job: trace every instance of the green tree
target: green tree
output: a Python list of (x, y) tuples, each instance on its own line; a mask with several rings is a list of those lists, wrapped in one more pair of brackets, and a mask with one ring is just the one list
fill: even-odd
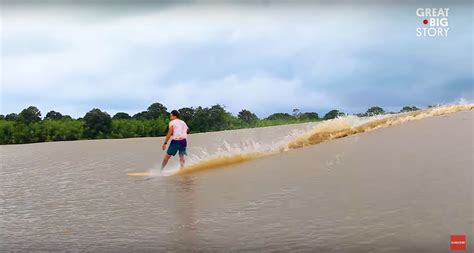
[(44, 119), (46, 120), (48, 119), (55, 120), (59, 120), (63, 118), (63, 115), (59, 112), (53, 111), (51, 111), (47, 113)]
[(13, 135), (14, 143), (21, 144), (35, 142), (35, 131), (33, 127), (33, 123), (27, 124), (23, 122), (19, 121), (17, 121), (15, 125), (15, 129)]
[(195, 109), (191, 107), (185, 107), (178, 110), (178, 111), (182, 120), (188, 123), (190, 123), (194, 117), (195, 113)]
[(255, 121), (259, 119), (258, 118), (255, 114), (250, 111), (244, 109), (238, 113), (238, 118), (244, 122), (246, 123), (250, 123)]
[(146, 136), (150, 136), (154, 137), (159, 136), (164, 136), (166, 133), (168, 125), (168, 121), (163, 117), (160, 117), (162, 118), (152, 120), (148, 120), (143, 122), (145, 126), (146, 132)]
[(399, 111), (403, 113), (403, 112), (407, 112), (416, 111), (420, 109), (415, 106), (405, 106)]
[(319, 117), (318, 113), (314, 112), (306, 112), (304, 113), (303, 113), (299, 115), (299, 119), (301, 119), (306, 120), (304, 119), (311, 120), (318, 120), (319, 118)]
[(29, 107), (21, 111), (19, 115), (18, 116), (18, 120), (26, 124), (30, 124), (32, 123), (41, 121), (41, 113), (37, 107), (33, 106), (29, 106)]
[(15, 122), (8, 120), (10, 121), (5, 120), (1, 120), (0, 123), (0, 144), (13, 144), (15, 143), (15, 139), (13, 138), (15, 130)]
[(287, 113), (275, 113), (271, 115), (266, 118), (268, 120), (294, 120), (295, 118), (295, 117)]
[(197, 132), (201, 132), (210, 131), (210, 123), (209, 112), (209, 108), (204, 108), (200, 106), (195, 109), (194, 117), (190, 123), (190, 128)]
[(372, 106), (374, 107), (371, 107), (367, 110), (366, 115), (371, 116), (384, 114), (385, 112), (382, 108), (377, 106)]
[(5, 118), (6, 117), (2, 114), (0, 114), (0, 120), (4, 120)]
[(325, 120), (328, 120), (333, 119), (339, 117), (345, 116), (345, 113), (341, 112), (338, 110), (332, 110), (325, 114), (326, 115), (322, 118)]
[(258, 118), (255, 120), (248, 123), (243, 122), (238, 116), (235, 116), (230, 113), (226, 113), (225, 118), (226, 123), (227, 121), (227, 126), (226, 130), (235, 129), (239, 129), (247, 127), (256, 127), (256, 123), (259, 121)]
[(143, 111), (138, 113), (137, 113), (132, 116), (133, 119), (138, 119), (142, 120), (150, 118), (148, 117), (148, 113), (147, 111)]
[(211, 131), (219, 131), (224, 130), (228, 127), (227, 116), (228, 112), (225, 111), (224, 107), (218, 104), (213, 106), (207, 111), (209, 112), (210, 128)]
[(157, 102), (152, 104), (147, 108), (147, 112), (146, 117), (149, 119), (156, 119), (162, 117), (166, 117), (169, 115), (165, 106), (160, 103)]
[[(152, 136), (163, 136), (166, 132), (168, 125), (168, 114), (164, 108), (155, 103), (149, 110), (138, 113), (131, 119), (127, 113), (117, 113), (113, 119), (107, 113), (95, 108), (88, 112), (83, 118), (73, 119), (67, 115), (63, 115), (55, 111), (51, 111), (46, 114), (45, 120), (41, 121), (41, 113), (34, 107), (30, 107), (22, 111), (21, 121), (16, 113), (6, 115), (4, 120), (0, 120), (0, 144), (16, 144), (49, 141), (61, 141), (97, 138), (122, 138)], [(287, 113), (276, 113), (265, 119), (260, 120), (251, 112), (247, 110), (242, 110), (237, 117), (226, 111), (224, 106), (216, 104), (210, 107), (184, 108), (179, 109), (182, 119), (186, 121), (193, 132), (199, 132), (216, 131), (249, 127), (260, 127), (296, 123), (306, 120), (314, 120), (318, 119), (317, 113), (311, 112), (303, 113), (295, 111), (298, 118)]]
[(61, 120), (62, 126), (62, 133), (64, 137), (65, 135), (65, 140), (78, 140), (82, 137), (84, 129), (84, 122), (67, 118), (68, 114)]
[(116, 113), (113, 117), (113, 119), (131, 119), (131, 116), (127, 113), (123, 112), (120, 112)]
[(77, 140), (81, 138), (83, 131), (83, 121), (74, 120), (66, 118), (64, 118), (60, 120), (46, 120), (42, 121), (38, 127), (37, 136), (40, 141), (58, 141)]
[(18, 120), (18, 114), (14, 113), (9, 113), (11, 114), (7, 114), (5, 117), (5, 120), (11, 121), (15, 121)]
[(114, 119), (112, 122), (112, 137), (115, 138), (128, 138), (141, 136), (140, 131), (144, 128), (143, 123), (143, 121), (132, 119)]
[(295, 110), (294, 108), (292, 112), (294, 113), (292, 115), (296, 118), (298, 119), (301, 115), (301, 111), (299, 109), (295, 108)]
[(205, 108), (199, 107), (195, 109), (194, 116), (190, 123), (190, 129), (196, 132), (217, 131), (228, 129), (229, 125), (230, 127), (229, 121), (231, 114), (225, 111), (224, 107), (220, 105), (215, 105), (209, 108)]
[(95, 108), (90, 111), (84, 116), (84, 120), (87, 132), (86, 133), (87, 136), (93, 138), (101, 137), (103, 138), (107, 136), (111, 132), (112, 126), (112, 119), (109, 114), (100, 110), (100, 109)]

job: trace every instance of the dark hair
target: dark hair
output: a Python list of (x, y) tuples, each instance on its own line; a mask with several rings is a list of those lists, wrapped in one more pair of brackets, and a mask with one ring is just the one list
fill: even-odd
[(178, 111), (177, 110), (173, 110), (172, 112), (171, 110), (171, 115), (172, 115), (178, 118), (179, 120), (180, 116), (180, 115)]

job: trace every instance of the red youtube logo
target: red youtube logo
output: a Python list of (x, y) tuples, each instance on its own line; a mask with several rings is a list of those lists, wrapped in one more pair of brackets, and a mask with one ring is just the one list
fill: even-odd
[(466, 250), (466, 235), (451, 235), (450, 238), (450, 250)]

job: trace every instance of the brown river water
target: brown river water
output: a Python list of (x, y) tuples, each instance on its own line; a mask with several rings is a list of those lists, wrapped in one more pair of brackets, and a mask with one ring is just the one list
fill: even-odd
[[(1, 146), (0, 191), (0, 251), (73, 251), (106, 252), (156, 251), (201, 252), (263, 251), (296, 252), (449, 252), (449, 234), (467, 234), (468, 246), (472, 251), (473, 231), (473, 201), (472, 178), (474, 165), (473, 150), (473, 130), (474, 112), (470, 110), (414, 121), (283, 152), (228, 166), (165, 177), (129, 177), (127, 172), (156, 171), (164, 153), (161, 149), (162, 138), (145, 138), (64, 142)], [(189, 136), (189, 163), (212, 154), (229, 154), (247, 150), (265, 151), (281, 145), (310, 130), (316, 123), (198, 134)], [(177, 168), (175, 157), (168, 169)]]

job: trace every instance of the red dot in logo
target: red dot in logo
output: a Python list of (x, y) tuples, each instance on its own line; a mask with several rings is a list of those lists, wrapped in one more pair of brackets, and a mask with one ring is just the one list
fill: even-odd
[(427, 25), (428, 24), (428, 20), (426, 18), (424, 21), (423, 19), (423, 24)]

